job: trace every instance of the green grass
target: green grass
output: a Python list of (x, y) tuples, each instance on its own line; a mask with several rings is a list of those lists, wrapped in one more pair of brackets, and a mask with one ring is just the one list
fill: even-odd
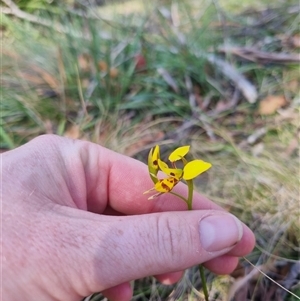
[[(295, 64), (257, 63), (219, 52), (219, 47), (227, 43), (242, 47), (252, 47), (262, 51), (294, 53), (298, 50), (290, 46), (287, 39), (299, 35), (297, 12), (286, 14), (288, 4), (278, 2), (270, 12), (272, 19), (261, 18), (264, 6), (262, 2), (246, 2), (238, 6), (236, 1), (224, 2), (196, 1), (153, 3), (145, 5), (140, 1), (129, 1), (120, 5), (116, 4), (98, 8), (99, 16), (95, 8), (88, 10), (92, 14), (89, 18), (52, 6), (29, 11), (53, 22), (53, 26), (47, 27), (3, 15), (3, 38), (1, 74), (1, 148), (12, 149), (41, 134), (50, 133), (92, 141), (146, 162), (148, 149), (159, 142), (165, 149), (184, 144), (191, 144), (193, 156), (207, 160), (213, 164), (213, 168), (197, 183), (197, 189), (238, 216), (256, 233), (257, 247), (248, 258), (254, 263), (274, 266), (278, 259), (287, 263), (299, 259), (299, 147), (298, 143), (299, 111), (299, 67)], [(169, 287), (162, 286), (150, 278), (135, 282), (135, 300), (155, 300), (159, 296), (164, 300), (174, 289), (178, 294), (178, 300), (197, 300), (194, 285), (198, 291), (202, 288), (197, 274), (191, 269), (179, 284)], [(238, 96), (235, 83), (209, 61), (208, 55), (214, 55), (230, 64), (256, 87), (258, 95), (257, 103), (249, 104), (241, 92)], [(259, 115), (259, 102), (268, 95), (285, 95), (288, 104), (270, 116)], [(235, 280), (231, 276), (219, 277), (208, 275), (214, 296), (212, 300), (226, 300), (229, 288)], [(263, 128), (265, 133), (253, 143), (247, 142), (247, 138)], [(147, 64), (139, 69), (136, 65), (136, 55), (143, 55)], [(233, 106), (225, 107), (237, 95), (238, 102)], [(248, 8), (259, 7), (260, 11), (255, 10), (243, 12), (244, 5)], [(192, 120), (194, 124), (185, 131), (182, 125), (187, 125)], [(259, 21), (263, 23), (258, 28), (254, 23)]]

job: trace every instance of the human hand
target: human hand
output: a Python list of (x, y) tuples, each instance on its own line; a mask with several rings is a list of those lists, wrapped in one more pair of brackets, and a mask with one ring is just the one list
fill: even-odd
[[(193, 200), (193, 211), (186, 211), (185, 205), (181, 200), (170, 194), (165, 194), (154, 200), (149, 201), (143, 192), (153, 185), (149, 177), (146, 165), (131, 158), (118, 154), (93, 143), (47, 135), (36, 138), (25, 145), (2, 155), (2, 195), (3, 199), (2, 212), (2, 296), (5, 301), (24, 300), (56, 300), (69, 301), (80, 300), (91, 293), (100, 291), (111, 300), (126, 301), (131, 300), (132, 292), (129, 281), (155, 274), (157, 279), (166, 284), (174, 283), (179, 280), (184, 269), (205, 262), (204, 266), (216, 273), (224, 274), (229, 273), (235, 268), (239, 257), (248, 254), (254, 246), (254, 236), (248, 228), (217, 205), (196, 193)], [(186, 186), (180, 182), (175, 190), (181, 194), (186, 194)]]

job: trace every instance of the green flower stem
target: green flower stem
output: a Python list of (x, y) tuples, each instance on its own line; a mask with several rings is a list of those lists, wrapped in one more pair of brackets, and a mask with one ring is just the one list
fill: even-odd
[(193, 194), (194, 185), (193, 184), (193, 180), (187, 180), (186, 183), (187, 181), (188, 191), (188, 198), (187, 200), (188, 210), (192, 210), (192, 206)]
[(169, 193), (174, 195), (178, 197), (184, 201), (184, 202), (188, 204), (188, 203), (187, 199), (186, 199), (179, 194), (178, 194), (174, 192), (170, 191)]
[[(204, 271), (204, 267), (200, 264), (198, 266), (200, 274), (203, 291), (205, 299), (205, 301), (209, 301), (209, 297), (206, 280)], [(187, 202), (186, 200), (188, 206), (188, 210), (192, 210), (193, 191), (194, 187), (193, 182), (193, 180), (187, 180), (188, 192), (188, 197)]]
[(200, 263), (198, 266), (200, 274), (202, 286), (205, 299), (205, 301), (209, 301), (209, 296), (207, 286), (204, 270), (204, 268)]

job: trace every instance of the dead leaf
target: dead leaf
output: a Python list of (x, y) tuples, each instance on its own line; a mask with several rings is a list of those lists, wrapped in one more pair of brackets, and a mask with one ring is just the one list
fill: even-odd
[(102, 60), (101, 59), (98, 63), (98, 67), (101, 72), (107, 72), (108, 68), (108, 66), (106, 62)]
[(136, 64), (135, 66), (135, 70), (138, 71), (145, 70), (147, 66), (147, 63), (145, 58), (142, 54), (138, 54), (134, 57), (135, 64)]
[(113, 78), (113, 79), (117, 77), (119, 73), (118, 69), (113, 67), (110, 69), (110, 73), (109, 73), (111, 78)]
[(80, 129), (79, 125), (72, 125), (72, 126), (68, 128), (64, 135), (65, 137), (73, 139), (78, 139), (80, 136)]
[(260, 102), (259, 109), (259, 113), (262, 115), (271, 115), (275, 113), (278, 109), (286, 105), (287, 103), (286, 99), (285, 99), (284, 95), (270, 95), (268, 96)]
[(83, 53), (78, 56), (78, 63), (79, 67), (82, 72), (87, 72), (91, 71), (91, 63), (92, 59), (89, 54)]

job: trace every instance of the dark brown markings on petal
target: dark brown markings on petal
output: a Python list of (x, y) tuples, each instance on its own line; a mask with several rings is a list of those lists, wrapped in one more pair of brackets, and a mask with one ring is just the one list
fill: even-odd
[(164, 183), (162, 183), (162, 188), (163, 188), (168, 191), (170, 191), (170, 188), (168, 187), (169, 186)]
[(171, 176), (175, 176), (175, 173), (171, 172), (170, 174)]
[(153, 165), (158, 166), (158, 162), (159, 161), (155, 160), (153, 161)]

